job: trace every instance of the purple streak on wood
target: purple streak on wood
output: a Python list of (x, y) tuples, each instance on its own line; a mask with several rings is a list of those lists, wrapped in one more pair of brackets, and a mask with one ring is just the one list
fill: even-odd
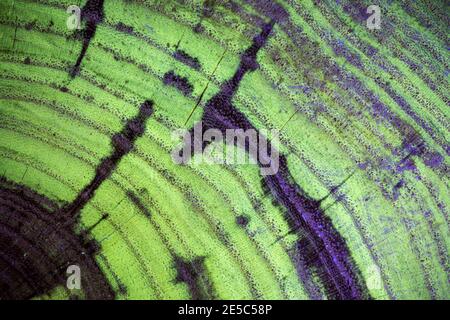
[(149, 101), (145, 101), (140, 107), (138, 115), (127, 122), (123, 130), (119, 133), (115, 134), (112, 138), (113, 151), (111, 155), (104, 159), (102, 161), (97, 168), (95, 176), (87, 186), (80, 192), (75, 200), (69, 205), (63, 208), (63, 214), (70, 220), (77, 217), (79, 212), (94, 195), (99, 186), (110, 176), (123, 157), (129, 153), (133, 149), (135, 141), (138, 137), (142, 136), (145, 130), (145, 122), (150, 117), (153, 112), (153, 102)]
[(79, 72), (81, 63), (86, 53), (92, 39), (95, 35), (98, 24), (102, 22), (104, 17), (103, 6), (104, 0), (89, 0), (82, 9), (81, 12), (81, 18), (86, 21), (86, 27), (83, 31), (83, 43), (82, 48), (77, 60), (70, 73), (71, 78), (74, 78)]
[(189, 82), (187, 78), (176, 75), (173, 71), (166, 72), (163, 78), (163, 82), (165, 85), (169, 85), (174, 87), (181, 91), (185, 96), (189, 96), (192, 94), (193, 88), (191, 84)]
[[(300, 231), (304, 238), (304, 243), (308, 243), (308, 251), (313, 250), (315, 257), (307, 268), (316, 268), (329, 297), (339, 299), (363, 299), (369, 296), (359, 273), (350, 256), (349, 251), (344, 241), (320, 208), (320, 203), (307, 197), (301, 189), (292, 183), (293, 179), (289, 172), (286, 159), (281, 154), (280, 159), (280, 170), (274, 175), (264, 177), (264, 184), (276, 200), (287, 209), (287, 219), (292, 229)], [(222, 85), (220, 91), (207, 102), (202, 119), (202, 127), (203, 133), (209, 129), (220, 129), (224, 135), (226, 129), (255, 129), (245, 116), (233, 106), (231, 101), (239, 86), (245, 74), (258, 68), (257, 54), (269, 37), (275, 23), (273, 19), (270, 23), (264, 25), (260, 34), (254, 37), (252, 45), (242, 54), (239, 66), (233, 77)], [(195, 145), (193, 129), (191, 129), (191, 146)], [(190, 155), (182, 155), (186, 158), (193, 155), (194, 151), (192, 147)], [(202, 151), (209, 143), (203, 142)]]

